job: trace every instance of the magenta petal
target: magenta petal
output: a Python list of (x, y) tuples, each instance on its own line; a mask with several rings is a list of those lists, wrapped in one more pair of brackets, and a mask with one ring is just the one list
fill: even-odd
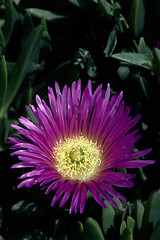
[(78, 183), (75, 188), (72, 198), (72, 200), (69, 213), (71, 214), (73, 210), (74, 209), (75, 209), (75, 213), (76, 213), (79, 207), (80, 203), (79, 200), (80, 202), (80, 190), (81, 184)]
[(87, 182), (86, 184), (89, 190), (93, 197), (99, 204), (100, 205), (104, 208), (106, 208), (106, 206), (99, 196), (99, 191), (96, 185), (92, 182)]
[(134, 161), (129, 161), (121, 162), (116, 164), (115, 168), (135, 168), (144, 167), (151, 164), (153, 164), (156, 162), (153, 160), (136, 160)]
[(60, 203), (59, 207), (63, 207), (64, 205), (68, 200), (71, 195), (72, 192), (75, 186), (75, 182), (71, 182), (73, 181), (69, 182), (68, 181), (68, 185), (66, 189), (65, 188), (65, 193)]
[(87, 196), (87, 189), (85, 184), (83, 182), (81, 185), (81, 193), (80, 208), (80, 213), (82, 213), (84, 209)]

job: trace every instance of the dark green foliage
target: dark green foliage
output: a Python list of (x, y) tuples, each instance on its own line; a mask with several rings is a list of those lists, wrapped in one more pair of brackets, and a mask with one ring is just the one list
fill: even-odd
[[(159, 162), (160, 150), (160, 27), (160, 0), (140, 0), (67, 0), (53, 1), (31, 0), (0, 0), (0, 239), (11, 240), (76, 240), (95, 240), (130, 240), (134, 239), (160, 240), (160, 182), (159, 178), (160, 166)], [(84, 88), (90, 78), (95, 89), (102, 82), (104, 89), (109, 81), (112, 89), (116, 94), (123, 90), (125, 103), (132, 106), (132, 115), (139, 113), (143, 115), (138, 127), (143, 138), (135, 146), (140, 150), (150, 147), (154, 148), (147, 158), (156, 159), (156, 164), (147, 168), (127, 172), (137, 172), (137, 178), (134, 182), (136, 187), (129, 189), (117, 189), (127, 197), (127, 204), (116, 200), (119, 207), (118, 211), (107, 202), (107, 209), (101, 209), (95, 201), (89, 197), (83, 214), (70, 215), (67, 206), (59, 210), (58, 203), (51, 209), (50, 204), (50, 197), (44, 195), (44, 189), (38, 188), (17, 190), (19, 171), (9, 169), (16, 159), (11, 159), (6, 141), (13, 131), (10, 127), (10, 123), (17, 123), (17, 118), (21, 115), (35, 120), (29, 109), (24, 106), (35, 102), (35, 93), (47, 100), (47, 86), (53, 87), (56, 80), (62, 88), (66, 84), (70, 85), (81, 77)]]

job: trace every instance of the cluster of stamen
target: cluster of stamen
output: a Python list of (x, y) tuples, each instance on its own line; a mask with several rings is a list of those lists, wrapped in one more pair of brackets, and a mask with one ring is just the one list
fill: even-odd
[(55, 167), (62, 177), (68, 179), (74, 179), (82, 181), (88, 180), (89, 179), (95, 175), (101, 163), (101, 154), (100, 149), (97, 145), (97, 144), (92, 142), (92, 141), (87, 139), (86, 137), (80, 136), (81, 137), (68, 138), (62, 142), (62, 141), (57, 142), (57, 146), (54, 149), (54, 154), (53, 156), (56, 162), (55, 163)]

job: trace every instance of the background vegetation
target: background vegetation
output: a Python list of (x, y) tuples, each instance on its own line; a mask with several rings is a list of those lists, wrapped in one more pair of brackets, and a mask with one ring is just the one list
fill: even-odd
[[(153, 0), (107, 0), (44, 0), (0, 0), (0, 239), (23, 240), (68, 240), (82, 239), (93, 240), (128, 240), (135, 239), (160, 240), (160, 184), (159, 177), (160, 167), (159, 163), (160, 143), (160, 23), (160, 0)], [(10, 166), (17, 160), (10, 157), (9, 147), (6, 143), (8, 137), (14, 133), (10, 126), (11, 122), (18, 125), (17, 118), (22, 115), (28, 118), (30, 113), (26, 105), (35, 103), (35, 95), (38, 94), (47, 101), (47, 86), (53, 87), (56, 80), (62, 88), (66, 84), (70, 86), (73, 81), (77, 81), (81, 77), (84, 88), (89, 78), (95, 88), (102, 82), (104, 90), (109, 82), (113, 92), (119, 93), (123, 89), (125, 103), (132, 107), (132, 115), (139, 113), (143, 115), (138, 127), (143, 138), (136, 145), (139, 150), (152, 147), (153, 151), (146, 158), (155, 159), (156, 163), (143, 169), (128, 172), (136, 172), (138, 178), (134, 181), (135, 187), (131, 189), (119, 189), (119, 191), (127, 196), (128, 203), (120, 203), (117, 199), (120, 209), (116, 210), (107, 203), (107, 208), (103, 209), (90, 197), (89, 197), (83, 214), (69, 215), (67, 207), (60, 210), (57, 205), (51, 209), (50, 204), (53, 193), (46, 197), (43, 188), (35, 187), (31, 189), (25, 189), (17, 190), (18, 177), (22, 171), (11, 170)]]

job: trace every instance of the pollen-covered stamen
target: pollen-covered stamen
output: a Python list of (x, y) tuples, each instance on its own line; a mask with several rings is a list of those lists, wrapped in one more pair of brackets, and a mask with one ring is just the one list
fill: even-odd
[(54, 149), (54, 158), (56, 159), (56, 163), (55, 166), (57, 170), (61, 175), (63, 178), (70, 179), (75, 179), (83, 181), (87, 180), (94, 176), (97, 172), (101, 163), (101, 153), (100, 149), (97, 145), (97, 144), (92, 142), (92, 141), (87, 139), (86, 137), (80, 136), (81, 137), (68, 138), (64, 141), (57, 142), (57, 146)]

